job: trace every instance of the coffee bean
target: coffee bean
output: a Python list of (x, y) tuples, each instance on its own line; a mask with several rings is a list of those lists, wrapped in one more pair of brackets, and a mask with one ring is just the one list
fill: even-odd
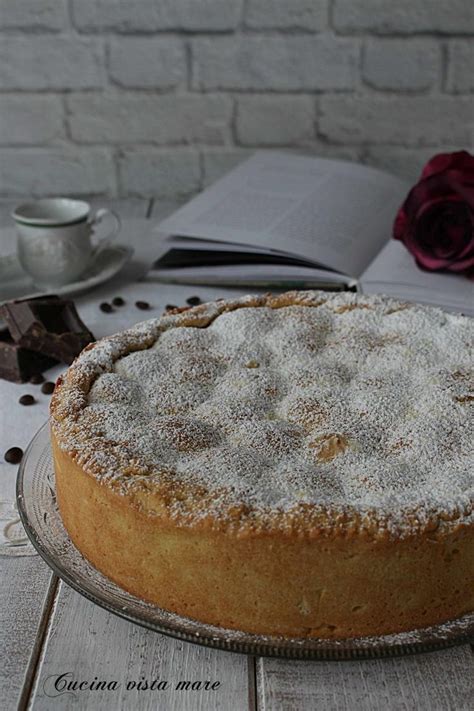
[(37, 385), (43, 383), (45, 380), (44, 376), (41, 374), (36, 374), (32, 375), (29, 381), (32, 385), (33, 384)]
[(17, 464), (21, 462), (23, 455), (23, 450), (18, 447), (12, 447), (5, 452), (4, 457), (5, 461), (12, 464)]
[(135, 304), (136, 307), (141, 310), (147, 310), (150, 308), (150, 304), (148, 302), (144, 301), (139, 301), (135, 302)]
[(32, 405), (36, 402), (35, 398), (31, 395), (29, 394), (25, 394), (19, 398), (19, 403), (22, 405), (27, 406)]
[(171, 304), (167, 304), (165, 307), (166, 312), (167, 311), (170, 311), (175, 309), (178, 308), (176, 305)]
[(121, 297), (114, 297), (112, 301), (112, 304), (117, 307), (121, 307), (121, 306), (125, 305), (125, 300)]
[(41, 388), (41, 392), (44, 394), (52, 394), (54, 390), (56, 384), (50, 381), (48, 381), (43, 384)]
[(107, 313), (111, 313), (113, 312), (113, 308), (112, 307), (109, 303), (105, 302), (102, 302), (99, 307), (102, 312)]
[(191, 306), (193, 306), (198, 305), (202, 303), (200, 297), (196, 296), (192, 296), (186, 299), (186, 303)]

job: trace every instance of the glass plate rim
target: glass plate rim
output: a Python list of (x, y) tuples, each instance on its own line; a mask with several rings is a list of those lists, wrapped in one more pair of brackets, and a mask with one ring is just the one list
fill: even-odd
[[(128, 593), (94, 568), (73, 545), (64, 528), (64, 535), (74, 554), (81, 563), (98, 575), (111, 587), (119, 590), (127, 597), (154, 610), (160, 615), (173, 617), (173, 623), (160, 620), (153, 622), (109, 600), (91, 584), (92, 591), (75, 579), (72, 571), (55, 557), (43, 540), (41, 533), (31, 520), (27, 507), (24, 486), (27, 468), (37, 466), (38, 462), (32, 462), (35, 447), (42, 443), (44, 452), (49, 445), (49, 420), (38, 430), (27, 447), (18, 471), (16, 486), (17, 505), (21, 521), (32, 544), (40, 556), (56, 575), (77, 592), (93, 603), (119, 617), (144, 628), (183, 641), (227, 652), (266, 657), (272, 657), (306, 661), (349, 661), (388, 658), (438, 651), (460, 645), (474, 643), (474, 613), (440, 625), (399, 634), (333, 640), (321, 638), (285, 638), (265, 636), (212, 626), (167, 611), (143, 601)], [(451, 631), (431, 640), (409, 640), (410, 635), (440, 631), (446, 624), (455, 627)], [(184, 629), (185, 625), (197, 627), (194, 632)], [(55, 505), (56, 517), (61, 518)], [(396, 637), (400, 640), (395, 642), (389, 640)], [(403, 641), (403, 636), (407, 636), (407, 641)]]

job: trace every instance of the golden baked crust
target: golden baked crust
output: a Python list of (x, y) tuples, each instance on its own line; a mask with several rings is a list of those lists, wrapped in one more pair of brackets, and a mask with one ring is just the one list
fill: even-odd
[[(341, 637), (399, 631), (435, 623), (474, 609), (474, 539), (472, 470), (465, 468), (467, 440), (460, 425), (455, 438), (445, 433), (467, 413), (468, 347), (473, 330), (469, 319), (382, 298), (312, 292), (294, 292), (208, 304), (148, 322), (87, 348), (58, 384), (51, 404), (53, 448), (60, 510), (73, 542), (98, 569), (132, 592), (163, 607), (214, 624), (270, 634)], [(434, 467), (445, 466), (447, 475), (428, 480), (429, 486), (413, 481), (406, 453), (417, 449), (407, 436), (383, 440), (389, 483), (380, 481), (380, 463), (372, 461), (374, 445), (357, 434), (370, 428), (335, 427), (326, 407), (340, 401), (337, 379), (347, 371), (338, 340), (356, 341), (359, 333), (369, 334), (361, 346), (377, 364), (386, 358), (398, 368), (403, 358), (411, 368), (427, 345), (443, 350), (446, 339), (454, 353), (434, 371), (428, 354), (433, 402), (449, 393), (449, 427), (437, 434), (444, 447), (433, 456)], [(176, 386), (177, 412), (169, 414), (170, 400), (163, 388), (145, 390), (153, 402), (154, 419), (147, 421), (158, 450), (150, 450), (144, 427), (134, 430), (139, 415), (129, 403), (137, 398), (134, 382), (140, 385), (148, 359), (159, 375)], [(238, 318), (218, 322), (217, 351), (200, 344), (197, 352), (190, 348), (216, 322), (240, 309), (251, 338), (240, 339)], [(270, 375), (292, 359), (292, 350), (308, 356), (289, 370), (291, 387), (284, 390)], [(207, 381), (225, 383), (214, 410), (193, 391)], [(288, 492), (274, 494), (262, 480), (262, 471), (270, 478), (283, 471)], [(257, 342), (266, 320), (273, 360), (265, 360), (265, 350), (242, 347)], [(330, 391), (325, 402), (314, 382), (334, 359), (337, 371), (328, 370)], [(341, 477), (350, 477), (363, 461), (368, 464), (346, 495), (339, 493)], [(186, 365), (176, 377), (165, 358), (170, 354), (179, 362), (179, 347), (187, 353)], [(358, 401), (360, 394), (377, 390), (376, 372), (373, 381), (354, 391), (353, 402), (370, 409), (371, 400)], [(246, 465), (236, 473), (259, 494), (247, 491), (236, 475), (219, 473), (229, 462)], [(415, 323), (422, 338), (409, 343), (418, 353), (406, 350), (405, 326)], [(156, 466), (162, 438), (176, 458)], [(236, 358), (244, 376), (233, 391), (226, 379), (228, 371), (234, 384)], [(443, 341), (427, 344), (425, 335), (444, 328)], [(247, 379), (253, 389), (250, 413), (244, 408)], [(279, 406), (261, 415), (259, 402), (280, 401)], [(324, 490), (310, 486), (315, 475), (326, 481)], [(313, 338), (327, 322), (323, 346)], [(165, 351), (159, 339), (174, 329)], [(266, 465), (270, 451), (278, 462), (271, 470)], [(294, 478), (287, 474), (290, 466), (304, 470)], [(226, 411), (228, 401), (238, 401), (239, 408)], [(423, 457), (419, 458), (420, 480), (425, 476)], [(244, 310), (261, 309), (255, 319)], [(337, 421), (348, 425), (343, 412)], [(204, 467), (201, 478), (195, 462)], [(301, 483), (310, 489), (301, 495)], [(409, 473), (399, 473), (402, 464)]]

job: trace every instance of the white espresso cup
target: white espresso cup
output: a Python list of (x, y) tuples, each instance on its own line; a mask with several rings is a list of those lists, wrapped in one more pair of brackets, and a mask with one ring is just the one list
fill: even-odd
[[(31, 276), (36, 286), (40, 288), (54, 288), (76, 281), (94, 261), (99, 253), (107, 247), (120, 230), (121, 225), (119, 217), (112, 211), (100, 208), (91, 218), (91, 208), (87, 202), (66, 198), (47, 198), (20, 204), (11, 215), (16, 223), (17, 239), (17, 252), (19, 261), (24, 270)], [(110, 228), (94, 245), (91, 239), (100, 223), (111, 222)]]

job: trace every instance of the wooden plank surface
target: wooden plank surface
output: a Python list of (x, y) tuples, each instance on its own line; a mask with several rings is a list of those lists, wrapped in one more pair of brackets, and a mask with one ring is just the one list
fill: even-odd
[[(61, 583), (35, 686), (31, 708), (35, 711), (49, 711), (54, 707), (84, 711), (139, 709), (145, 711), (161, 708), (171, 711), (209, 711), (218, 710), (247, 711), (249, 695), (247, 657), (221, 652), (178, 641), (144, 629), (106, 612)], [(99, 681), (117, 682), (116, 688), (75, 691), (75, 695), (60, 692), (62, 681), (56, 682), (58, 675), (71, 673), (65, 679), (92, 682), (96, 676)], [(166, 680), (168, 688), (151, 690), (127, 689), (127, 682)], [(176, 685), (182, 682), (220, 682), (214, 690), (177, 690)]]
[(469, 645), (427, 654), (390, 659), (350, 662), (290, 662), (273, 659), (260, 659), (257, 664), (258, 711), (303, 711), (307, 709), (323, 709), (327, 711), (379, 711), (383, 709), (394, 711), (469, 711), (473, 708), (474, 690), (474, 656)]
[(38, 556), (24, 557), (2, 556), (0, 552), (0, 707), (6, 711), (15, 709), (30, 668), (34, 668), (36, 652), (35, 643), (41, 636), (43, 625), (43, 611), (48, 595), (48, 590), (52, 577), (49, 569)]

